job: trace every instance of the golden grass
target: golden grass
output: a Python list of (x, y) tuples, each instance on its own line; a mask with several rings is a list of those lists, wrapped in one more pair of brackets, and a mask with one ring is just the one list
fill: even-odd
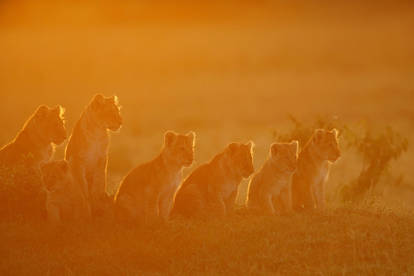
[(218, 219), (191, 221), (176, 219), (163, 226), (149, 229), (99, 222), (86, 226), (74, 226), (58, 229), (52, 229), (40, 222), (8, 223), (0, 223), (0, 242), (1, 246), (0, 275), (147, 275), (168, 274), (173, 275), (188, 274), (221, 275), (251, 274), (256, 275), (270, 274), (295, 275), (409, 275), (414, 273), (414, 218), (413, 213), (396, 210), (391, 211), (373, 207), (341, 207), (321, 213), (296, 214), (282, 217), (254, 216), (240, 212), (225, 219)]

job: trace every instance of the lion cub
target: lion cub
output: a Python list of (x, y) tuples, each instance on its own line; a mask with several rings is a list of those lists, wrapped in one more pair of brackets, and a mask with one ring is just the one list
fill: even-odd
[(12, 218), (17, 216), (32, 217), (34, 216), (43, 217), (45, 214), (44, 206), (45, 194), (42, 188), (42, 184), (40, 170), (41, 165), (49, 161), (53, 155), (55, 150), (55, 146), (63, 143), (66, 138), (66, 130), (64, 118), (64, 108), (57, 106), (53, 108), (44, 105), (40, 105), (36, 110), (27, 120), (20, 131), (12, 141), (6, 145), (0, 148), (0, 218)]
[(140, 165), (131, 171), (123, 180), (115, 196), (115, 205), (116, 217), (130, 220), (144, 220), (145, 223), (152, 223), (160, 220), (164, 221), (168, 219), (171, 210), (174, 203), (176, 193), (182, 180), (182, 169), (191, 165), (194, 157), (195, 132), (190, 132), (185, 135), (169, 131), (165, 133), (164, 144), (160, 154), (154, 160)]
[(60, 106), (52, 108), (41, 104), (36, 110), (28, 119), (13, 141), (6, 145), (0, 148), (0, 165), (10, 167), (20, 163), (24, 160), (29, 161), (27, 165), (39, 170), (41, 164), (48, 162), (54, 153), (55, 147), (53, 146), (62, 144), (66, 138), (66, 130), (64, 116), (65, 109)]
[(209, 162), (200, 166), (185, 180), (177, 194), (173, 211), (174, 214), (180, 214), (188, 217), (200, 215), (209, 211), (212, 211), (217, 214), (223, 216), (234, 206), (237, 193), (238, 187), (242, 179), (248, 177), (254, 172), (253, 161), (253, 143), (249, 142), (245, 144), (235, 143), (229, 144), (224, 151), (218, 154)]
[(79, 219), (83, 217), (88, 209), (87, 203), (83, 199), (82, 192), (79, 186), (75, 184), (71, 169), (65, 160), (61, 160), (57, 161), (52, 161), (42, 165), (41, 170), (45, 191), (46, 189), (46, 208), (48, 220), (54, 224), (58, 224), (66, 222), (71, 222)]
[(72, 169), (75, 180), (82, 189), (84, 198), (89, 202), (89, 215), (97, 216), (101, 216), (106, 214), (112, 201), (107, 194), (107, 176), (108, 154), (110, 139), (109, 132), (120, 130), (122, 123), (122, 118), (120, 114), (120, 108), (117, 96), (107, 97), (97, 93), (82, 113), (80, 118), (75, 125), (72, 133), (69, 139), (65, 152), (65, 159), (69, 162)]
[[(270, 150), (269, 157), (260, 170), (252, 178), (249, 184), (249, 188), (247, 206), (250, 208), (261, 210), (269, 214), (275, 214), (277, 210), (273, 204), (273, 200), (277, 200), (283, 188), (290, 190), (291, 178), (292, 174), (295, 172), (297, 164), (298, 152), (298, 141), (293, 141), (289, 143), (275, 143), (271, 145)], [(290, 197), (287, 203), (290, 208)]]
[(300, 153), (298, 159), (298, 168), (292, 179), (292, 201), (294, 209), (298, 210), (303, 209), (324, 208), (325, 202), (325, 188), (324, 186), (328, 177), (331, 163), (336, 161), (341, 156), (338, 144), (337, 132), (336, 128), (330, 131), (322, 129), (316, 129), (311, 137)]

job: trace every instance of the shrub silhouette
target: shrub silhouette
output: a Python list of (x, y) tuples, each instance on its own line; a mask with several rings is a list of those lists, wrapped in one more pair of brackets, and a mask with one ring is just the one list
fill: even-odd
[[(354, 150), (357, 155), (362, 159), (362, 166), (357, 177), (349, 183), (343, 186), (340, 192), (340, 197), (342, 201), (349, 202), (357, 202), (364, 198), (367, 193), (377, 185), (384, 174), (389, 169), (391, 160), (398, 160), (401, 156), (408, 148), (408, 141), (400, 134), (388, 126), (383, 129), (374, 131), (372, 127), (368, 126), (363, 126), (362, 131), (356, 132), (357, 127), (348, 125), (342, 122), (337, 117), (319, 116), (309, 123), (305, 123), (290, 115), (289, 118), (293, 124), (293, 128), (290, 132), (282, 134), (274, 132), (273, 135), (275, 140), (287, 142), (295, 139), (299, 141), (301, 149), (305, 145), (316, 128), (330, 129), (337, 128), (341, 140), (340, 145), (342, 151), (347, 151)], [(401, 176), (396, 181), (401, 182)]]
[(293, 128), (290, 132), (282, 134), (275, 132), (273, 134), (273, 138), (278, 141), (283, 142), (289, 142), (293, 140), (298, 140), (301, 149), (307, 142), (313, 133), (314, 129), (324, 129), (331, 130), (334, 128), (337, 128), (339, 137), (347, 127), (339, 121), (336, 116), (317, 116), (316, 119), (308, 123), (301, 122), (301, 121), (292, 115), (289, 115), (289, 119), (293, 124)]
[(366, 128), (362, 136), (352, 133), (348, 137), (348, 145), (356, 149), (356, 151), (362, 160), (362, 167), (358, 177), (350, 183), (342, 188), (341, 192), (342, 200), (345, 201), (360, 201), (368, 191), (372, 189), (379, 183), (380, 179), (389, 168), (391, 160), (398, 160), (403, 153), (407, 151), (408, 147), (408, 141), (398, 133), (390, 127), (386, 127), (385, 130), (375, 132), (370, 128)]

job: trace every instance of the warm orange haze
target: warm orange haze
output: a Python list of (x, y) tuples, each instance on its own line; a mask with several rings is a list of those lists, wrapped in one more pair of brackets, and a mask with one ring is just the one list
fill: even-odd
[(414, 275), (414, 174), (413, 170), (414, 114), (414, 5), (409, 1), (260, 1), (194, 3), (190, 2), (102, 1), (22, 1), (2, 0), (0, 7), (0, 275), (162, 275), (166, 274), (377, 275)]

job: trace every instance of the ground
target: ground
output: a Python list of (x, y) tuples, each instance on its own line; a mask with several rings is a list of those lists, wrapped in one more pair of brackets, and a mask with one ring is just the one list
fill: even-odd
[(151, 229), (99, 222), (86, 226), (76, 226), (54, 229), (38, 223), (0, 224), (1, 235), (0, 240), (1, 247), (0, 274), (5, 275), (155, 275), (163, 274), (176, 275), (184, 274), (221, 275), (251, 274), (256, 275), (272, 274), (291, 275), (410, 275), (414, 273), (414, 217), (412, 212), (374, 207), (352, 207), (335, 208), (322, 212), (316, 212), (279, 217), (257, 216), (240, 212), (225, 219), (217, 219), (189, 221), (181, 219), (174, 220), (161, 227)]

